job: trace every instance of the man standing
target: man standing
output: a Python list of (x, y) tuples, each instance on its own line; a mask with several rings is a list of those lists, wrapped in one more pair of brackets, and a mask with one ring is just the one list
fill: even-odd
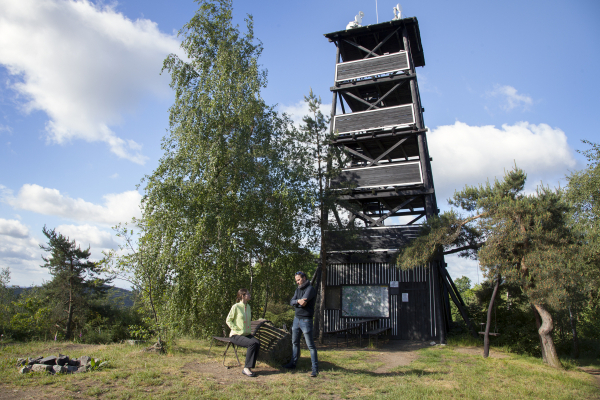
[(314, 309), (316, 301), (316, 291), (311, 285), (304, 272), (300, 271), (295, 273), (295, 280), (298, 286), (290, 303), (295, 309), (295, 316), (292, 328), (292, 336), (293, 352), (291, 361), (283, 367), (289, 369), (295, 369), (300, 355), (300, 330), (304, 335), (305, 341), (311, 355), (312, 369), (311, 377), (317, 377), (318, 373), (318, 358), (313, 336), (313, 321)]

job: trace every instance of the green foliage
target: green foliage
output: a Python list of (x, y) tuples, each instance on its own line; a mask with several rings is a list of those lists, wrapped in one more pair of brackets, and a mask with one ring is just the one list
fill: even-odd
[[(16, 301), (12, 302), (10, 323), (6, 327), (6, 333), (16, 340), (37, 340), (54, 338), (57, 333), (56, 329), (51, 319), (52, 311), (48, 304), (48, 298), (43, 289), (39, 288), (34, 288), (22, 294)], [(62, 333), (60, 338), (63, 338)]]
[[(502, 347), (516, 353), (522, 354), (537, 355), (541, 353), (539, 337), (536, 328), (534, 315), (529, 300), (519, 285), (510, 285), (505, 282), (500, 287), (494, 303), (490, 332), (499, 333), (499, 336), (494, 336), (490, 338), (492, 346)], [(486, 326), (481, 324), (486, 322), (488, 307), (493, 291), (494, 283), (486, 280), (481, 284), (468, 289), (461, 293), (471, 319), (478, 330), (482, 332)], [(452, 303), (452, 314), (454, 325), (452, 335), (463, 335), (468, 333), (467, 327), (454, 305)]]
[(467, 290), (471, 289), (471, 279), (465, 276), (463, 276), (459, 278), (454, 280), (454, 283), (458, 290), (461, 295), (465, 295), (464, 294)]
[(201, 7), (179, 33), (185, 58), (172, 54), (165, 59), (163, 70), (171, 73), (171, 86), (175, 91), (175, 101), (170, 110), (170, 133), (162, 140), (164, 153), (156, 170), (146, 178), (142, 220), (136, 222), (140, 235), (135, 251), (123, 263), (129, 265), (148, 308), (152, 310), (158, 330), (170, 329), (178, 332), (205, 336), (218, 333), (239, 288), (247, 287), (253, 291), (253, 313), (260, 313), (261, 303), (287, 285), (297, 266), (313, 256), (301, 248), (302, 239), (310, 224), (313, 198), (303, 190), (308, 183), (306, 150), (296, 139), (297, 133), (288, 118), (280, 116), (261, 99), (260, 90), (266, 86), (266, 71), (260, 69), (258, 62), (263, 47), (254, 39), (252, 17), (246, 18), (246, 32), (242, 32), (232, 23), (232, 3), (225, 0), (199, 1)]
[(5, 334), (9, 324), (11, 317), (11, 302), (13, 299), (13, 295), (11, 289), (7, 286), (10, 281), (10, 271), (8, 267), (4, 268), (0, 269), (0, 334)]
[(432, 260), (438, 255), (443, 253), (448, 254), (455, 252), (459, 252), (459, 256), (472, 258), (476, 258), (476, 251), (479, 247), (483, 239), (482, 233), (477, 228), (470, 225), (474, 218), (464, 219), (453, 210), (451, 210), (438, 215), (429, 217), (421, 227), (420, 235), (412, 242), (411, 246), (405, 247), (399, 256), (397, 263), (401, 268), (406, 269), (421, 265), (425, 265)]
[[(267, 310), (265, 314), (265, 318), (273, 323), (277, 327), (281, 328), (285, 325), (288, 330), (291, 328), (295, 314), (294, 309), (287, 303), (270, 303)], [(287, 298), (291, 298), (290, 294)]]
[(565, 303), (569, 288), (581, 284), (581, 271), (574, 261), (578, 250), (567, 220), (568, 205), (563, 201), (561, 192), (539, 187), (534, 195), (527, 195), (523, 193), (526, 176), (522, 170), (516, 168), (507, 173), (502, 181), (489, 182), (478, 187), (467, 187), (454, 195), (449, 203), (470, 213), (468, 217), (460, 217), (456, 212), (448, 212), (426, 224), (421, 236), (399, 256), (398, 263), (404, 268), (426, 263), (441, 253), (447, 254), (461, 248), (478, 249), (476, 255), (486, 274), (492, 277), (499, 273), (508, 283), (523, 286), (530, 301), (557, 307)]
[(152, 333), (146, 326), (138, 325), (129, 325), (128, 328), (128, 333), (130, 338), (137, 340), (146, 341), (150, 339), (152, 335)]
[(50, 317), (54, 325), (59, 326), (67, 339), (71, 339), (77, 325), (82, 325), (84, 317), (92, 302), (106, 295), (107, 284), (112, 278), (99, 278), (101, 270), (97, 264), (88, 260), (91, 254), (89, 249), (83, 250), (76, 244), (75, 240), (71, 241), (53, 229), (49, 230), (44, 225), (43, 232), (48, 240), (48, 244), (39, 246), (45, 251), (51, 254), (47, 257), (42, 257), (45, 263), (42, 267), (47, 268), (52, 276), (52, 280), (45, 285), (46, 294), (52, 311)]
[(503, 180), (474, 187), (467, 187), (456, 193), (448, 203), (467, 212), (469, 216), (463, 217), (454, 212), (448, 212), (426, 224), (420, 237), (399, 256), (398, 262), (404, 269), (428, 262), (444, 254), (460, 252), (462, 256), (476, 256), (486, 276), (491, 280), (501, 276), (507, 286), (518, 286), (543, 320), (538, 331), (544, 343), (544, 357), (552, 366), (561, 367), (552, 339), (553, 321), (550, 313), (572, 307), (577, 296), (591, 289), (590, 281), (585, 278), (586, 268), (579, 262), (582, 244), (580, 237), (572, 228), (569, 219), (570, 208), (562, 191), (555, 191), (545, 187), (538, 187), (536, 193), (529, 195), (523, 193), (526, 177), (523, 171), (517, 167), (506, 173)]

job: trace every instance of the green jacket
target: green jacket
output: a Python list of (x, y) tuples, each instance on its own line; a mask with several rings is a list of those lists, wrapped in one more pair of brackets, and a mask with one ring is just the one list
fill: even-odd
[(244, 303), (241, 301), (233, 305), (226, 319), (226, 324), (231, 328), (230, 336), (237, 335), (247, 336), (251, 334), (251, 310), (249, 305)]

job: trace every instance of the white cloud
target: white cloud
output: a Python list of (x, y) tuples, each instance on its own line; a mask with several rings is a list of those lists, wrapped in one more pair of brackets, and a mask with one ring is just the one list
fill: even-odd
[(86, 224), (87, 225), (60, 225), (55, 228), (55, 232), (60, 232), (63, 236), (68, 237), (71, 241), (75, 240), (77, 244), (81, 246), (81, 248), (86, 248), (90, 247), (99, 258), (101, 250), (116, 248), (117, 244), (113, 236), (110, 232), (102, 231), (98, 227)]
[(35, 239), (29, 236), (29, 229), (17, 220), (12, 220), (0, 219), (0, 268), (4, 268), (9, 267), (11, 275), (10, 283), (22, 286), (34, 284), (41, 284), (44, 279), (48, 279), (48, 275), (47, 270), (39, 267), (43, 262), (41, 258), (43, 251), (40, 249), (39, 244)]
[(486, 93), (486, 97), (499, 97), (502, 101), (501, 108), (505, 110), (505, 111), (509, 111), (517, 107), (525, 111), (533, 104), (532, 98), (526, 95), (520, 94), (517, 91), (514, 87), (506, 85), (503, 86), (499, 85), (495, 85), (493, 90)]
[(502, 178), (505, 172), (513, 168), (515, 164), (528, 174), (528, 189), (532, 189), (542, 180), (547, 184), (553, 184), (576, 165), (572, 149), (568, 146), (566, 135), (562, 130), (543, 124), (538, 125), (522, 122), (511, 125), (504, 124), (500, 129), (493, 126), (472, 126), (458, 121), (453, 125), (439, 126), (428, 133), (428, 143), (430, 154), (433, 159), (432, 168), (438, 203), (442, 208), (455, 190), (460, 190), (466, 185), (476, 185), (485, 183), (487, 179)]
[(471, 287), (486, 280), (478, 261), (460, 257), (456, 254), (451, 254), (443, 257), (448, 265), (448, 272), (453, 281), (461, 277), (465, 276), (471, 280)]
[(29, 233), (28, 229), (18, 220), (9, 220), (0, 218), (0, 236), (8, 236), (16, 238), (24, 238), (28, 237)]
[(0, 133), (5, 132), (9, 134), (9, 135), (12, 134), (12, 128), (9, 126), (0, 124)]
[(91, 222), (106, 225), (114, 225), (120, 222), (127, 222), (133, 217), (141, 217), (140, 205), (141, 195), (136, 191), (128, 191), (116, 194), (108, 194), (104, 196), (104, 204), (100, 205), (88, 202), (80, 198), (74, 199), (66, 195), (61, 194), (59, 190), (44, 187), (34, 184), (24, 184), (16, 197), (4, 190), (4, 201), (16, 208), (35, 212), (40, 214), (58, 216), (70, 220), (82, 222)]
[[(304, 124), (302, 120), (303, 117), (309, 114), (308, 104), (303, 100), (302, 100), (292, 105), (279, 105), (279, 111), (287, 114), (292, 120), (292, 121), (297, 128)], [(320, 110), (325, 117), (329, 117), (331, 114), (331, 104), (321, 104)]]
[(154, 22), (144, 19), (132, 21), (108, 6), (94, 4), (87, 0), (5, 0), (0, 3), (0, 61), (14, 77), (12, 86), (25, 100), (25, 110), (43, 110), (48, 116), (47, 131), (50, 141), (64, 143), (72, 139), (81, 139), (91, 142), (99, 141), (107, 143), (114, 154), (140, 164), (146, 160), (138, 143), (118, 137), (110, 127), (120, 122), (124, 113), (133, 111), (146, 96), (164, 96), (169, 93), (166, 78), (159, 75), (166, 54), (179, 51), (179, 43), (175, 37), (161, 33)]

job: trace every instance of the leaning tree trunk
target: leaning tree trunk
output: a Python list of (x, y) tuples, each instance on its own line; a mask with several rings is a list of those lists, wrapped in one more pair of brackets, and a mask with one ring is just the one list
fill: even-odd
[(563, 368), (557, 354), (555, 346), (552, 339), (553, 321), (550, 314), (543, 305), (535, 303), (533, 305), (539, 314), (542, 321), (542, 323), (538, 331), (546, 357), (547, 364), (551, 366), (559, 369)]
[(492, 295), (489, 305), (487, 315), (486, 327), (484, 335), (484, 346), (483, 357), (486, 358), (489, 356), (489, 347), (490, 343), (489, 339), (489, 335), (491, 324), (491, 320), (494, 303), (496, 298), (501, 278), (500, 274), (498, 274)]
[(577, 331), (577, 319), (576, 312), (574, 316), (574, 314), (570, 305), (568, 308), (573, 337), (573, 355), (572, 353), (573, 358), (578, 358), (579, 356), (579, 345)]
[[(535, 317), (535, 325), (539, 333), (540, 328), (542, 325), (542, 319), (541, 321), (540, 316), (532, 303), (531, 308), (533, 310), (533, 314)], [(543, 343), (542, 338), (540, 335), (540, 348), (542, 351), (542, 361), (547, 364), (548, 364), (548, 360), (546, 357), (546, 350), (544, 347), (544, 341)]]

